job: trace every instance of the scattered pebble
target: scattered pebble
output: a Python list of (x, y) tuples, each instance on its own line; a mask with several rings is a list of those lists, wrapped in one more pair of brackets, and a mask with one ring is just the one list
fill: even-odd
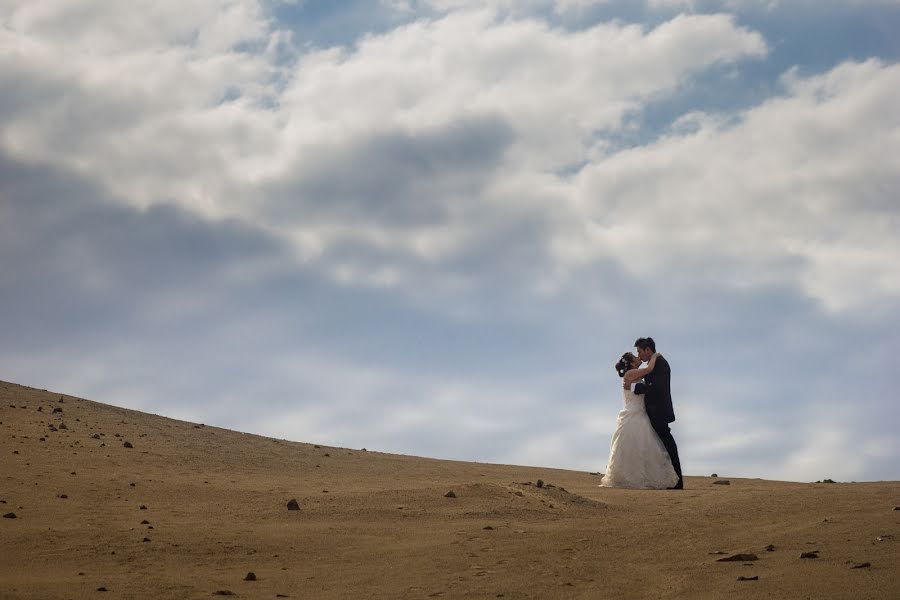
[(95, 433), (91, 435), (92, 440), (93, 439), (97, 439), (98, 440), (102, 437), (97, 433)]
[(457, 496), (453, 490), (451, 490), (444, 494), (444, 497), (451, 498), (456, 498)]
[(125, 441), (123, 445), (126, 448), (133, 448), (133, 446), (131, 442), (127, 441)]
[(144, 537), (142, 541), (143, 542), (151, 542), (151, 539), (147, 537)]
[(759, 560), (758, 559), (757, 555), (750, 553), (741, 553), (728, 556), (723, 558), (717, 559), (717, 562), (747, 562)]
[(770, 544), (766, 546), (765, 549), (767, 552), (771, 552), (775, 550), (776, 548), (774, 545)]
[(806, 552), (801, 553), (800, 558), (803, 559), (815, 559), (819, 558), (818, 554), (818, 550), (814, 551)]
[(737, 576), (737, 581), (755, 581), (759, 579), (759, 577), (757, 576), (739, 576), (738, 578)]
[(213, 595), (222, 596), (231, 596), (235, 595), (233, 591), (227, 590), (218, 590), (213, 593)]
[(15, 513), (11, 512), (3, 515), (3, 518), (14, 519), (18, 518), (17, 517)]
[(539, 488), (543, 488), (544, 486), (544, 481), (540, 479), (538, 479), (536, 483), (536, 486)]
[(491, 526), (490, 525), (483, 527), (483, 530), (493, 530), (495, 529)]
[(291, 499), (287, 504), (287, 509), (290, 510), (300, 510), (300, 506), (297, 500), (295, 499)]
[(258, 579), (257, 578), (254, 572), (248, 572), (244, 579), (244, 581), (255, 581)]
[(63, 411), (64, 410), (60, 407), (55, 407), (52, 412), (53, 413), (62, 413)]
[(109, 590), (105, 587), (100, 587), (95, 591), (102, 592), (106, 592)]
[(869, 562), (865, 562), (861, 563), (852, 563), (851, 569), (858, 569), (867, 568), (871, 567), (871, 563)]
[(718, 477), (718, 474), (716, 473), (712, 473), (710, 477), (714, 478)]
[(715, 485), (730, 485), (730, 480), (717, 480), (712, 483)]
[(148, 525), (149, 523), (150, 522), (146, 520), (142, 520), (140, 524), (144, 525)]
[(141, 510), (147, 510), (147, 506), (142, 504), (139, 508)]

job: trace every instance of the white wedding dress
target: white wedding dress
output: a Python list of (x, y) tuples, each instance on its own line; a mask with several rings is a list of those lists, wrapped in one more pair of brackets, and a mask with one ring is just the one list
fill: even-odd
[(619, 412), (615, 431), (613, 435), (608, 463), (600, 487), (643, 489), (666, 489), (674, 486), (678, 480), (668, 453), (653, 428), (645, 409), (643, 395), (638, 395), (629, 390), (624, 390), (624, 408)]

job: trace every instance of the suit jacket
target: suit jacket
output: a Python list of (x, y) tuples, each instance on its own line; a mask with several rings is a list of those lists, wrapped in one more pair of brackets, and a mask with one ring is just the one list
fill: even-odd
[(651, 420), (665, 420), (666, 424), (675, 421), (670, 387), (671, 371), (668, 362), (662, 357), (658, 357), (653, 371), (645, 376), (644, 381), (636, 384), (635, 394), (643, 394), (645, 398), (645, 405), (648, 416)]

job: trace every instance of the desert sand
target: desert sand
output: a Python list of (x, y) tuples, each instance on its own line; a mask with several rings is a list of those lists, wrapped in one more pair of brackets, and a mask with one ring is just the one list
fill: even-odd
[[(545, 468), (449, 461), (273, 439), (128, 410), (66, 395), (0, 382), (0, 513), (11, 516), (0, 519), (0, 597), (20, 599), (113, 598), (208, 598), (229, 595), (252, 598), (900, 598), (900, 482), (846, 483), (796, 483), (726, 477), (687, 477), (685, 491), (603, 490), (598, 474)], [(598, 467), (605, 461), (606, 448), (598, 443)], [(293, 499), (300, 509), (287, 509)]]

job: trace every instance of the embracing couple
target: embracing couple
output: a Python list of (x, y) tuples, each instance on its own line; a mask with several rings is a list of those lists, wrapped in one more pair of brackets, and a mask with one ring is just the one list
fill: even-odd
[(644, 489), (683, 489), (682, 473), (676, 444), (668, 425), (675, 420), (670, 389), (671, 369), (665, 358), (657, 352), (654, 340), (648, 337), (635, 340), (636, 356), (627, 351), (615, 365), (619, 376), (623, 378), (624, 406), (618, 416), (607, 467), (600, 487)]

